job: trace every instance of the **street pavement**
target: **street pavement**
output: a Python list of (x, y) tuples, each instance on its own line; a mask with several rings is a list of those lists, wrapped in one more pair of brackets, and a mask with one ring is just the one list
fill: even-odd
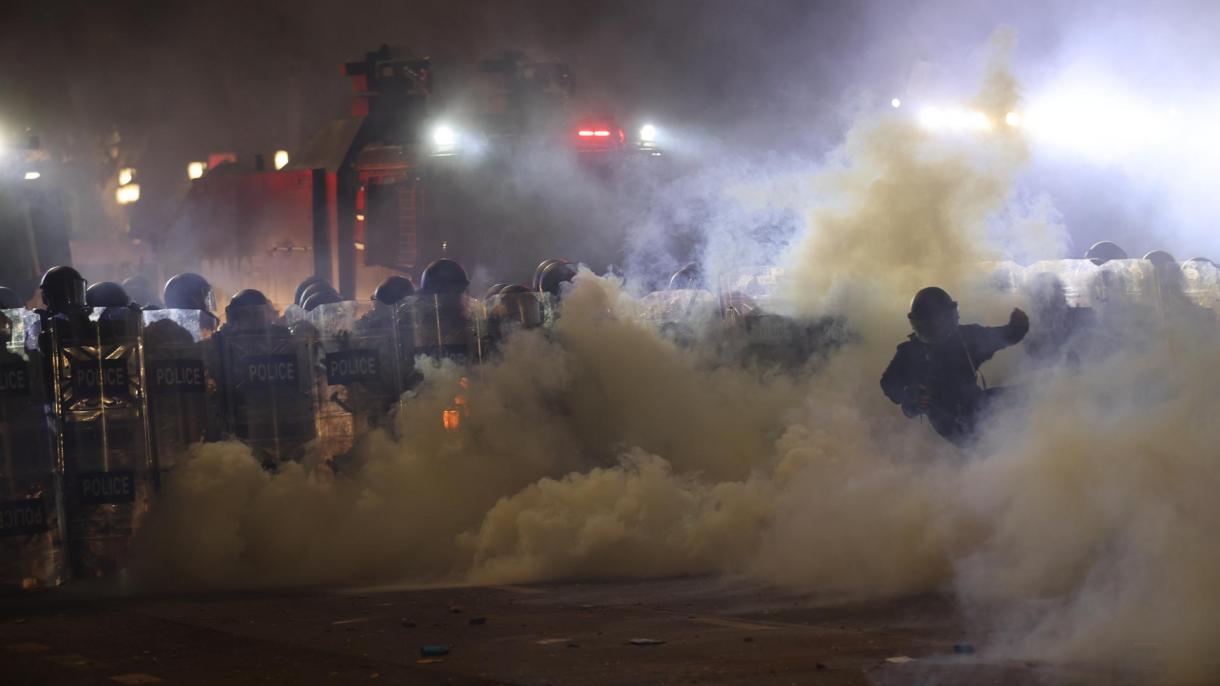
[(248, 591), (181, 596), (114, 597), (79, 588), (3, 599), (0, 611), (0, 682), (7, 686), (30, 684), (518, 684), (535, 686), (673, 684), (825, 685), (956, 684), (1135, 684), (1138, 679), (1093, 665), (1053, 665), (1007, 658), (989, 647), (996, 637), (975, 633), (950, 597), (929, 596), (862, 602), (792, 593), (739, 580), (714, 577), (566, 582), (515, 586)]

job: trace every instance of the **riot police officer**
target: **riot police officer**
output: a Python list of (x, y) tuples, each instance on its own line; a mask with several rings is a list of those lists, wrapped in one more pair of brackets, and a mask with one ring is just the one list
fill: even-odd
[(48, 371), (51, 414), (56, 434), (56, 449), (63, 473), (70, 561), (74, 574), (82, 576), (105, 576), (122, 568), (130, 539), (149, 506), (153, 479), (151, 454), (146, 443), (144, 370), (138, 313), (126, 307), (111, 308), (95, 325), (87, 315), (84, 279), (72, 268), (56, 267), (45, 275), (41, 286), (46, 307), (38, 347), (49, 360), (43, 367)]
[(561, 297), (565, 291), (565, 285), (573, 282), (577, 273), (575, 266), (565, 260), (554, 260), (544, 267), (538, 276), (537, 288), (539, 292), (546, 293), (556, 298)]
[(127, 293), (122, 286), (114, 282), (105, 281), (93, 284), (86, 291), (86, 302), (89, 308), (125, 308), (132, 304), (131, 300)]
[(225, 310), (226, 322), (215, 336), (223, 360), (226, 414), (230, 430), (254, 449), (267, 466), (299, 458), (314, 435), (315, 420), (312, 372), (307, 342), (294, 336), (278, 319), (268, 299), (259, 290), (247, 289), (235, 295)]
[(133, 276), (124, 280), (121, 285), (124, 290), (130, 297), (133, 302), (144, 309), (159, 309), (162, 305), (160, 300), (149, 280), (142, 276)]
[(392, 275), (384, 280), (374, 291), (371, 297), (372, 301), (381, 305), (393, 306), (398, 304), (403, 298), (413, 295), (416, 291), (414, 283), (406, 276)]
[(927, 416), (934, 429), (945, 438), (956, 443), (964, 443), (975, 433), (981, 413), (1002, 389), (987, 389), (979, 385), (979, 367), (1000, 350), (1020, 342), (1029, 330), (1029, 317), (1019, 309), (1012, 310), (1008, 324), (996, 327), (960, 324), (957, 304), (946, 291), (936, 286), (921, 289), (913, 298), (908, 318), (913, 330), (908, 341), (901, 344), (881, 379), (882, 391), (910, 417)]
[(474, 323), (467, 293), (470, 281), (464, 268), (453, 259), (441, 258), (430, 263), (422, 272), (419, 293), (407, 303), (414, 330), (414, 351), (438, 358), (449, 358), (464, 362), (479, 357), (479, 337), (473, 330)]
[(215, 298), (210, 283), (200, 275), (188, 272), (176, 275), (167, 281), (164, 287), (163, 298), (166, 309), (196, 310), (202, 312), (201, 321), (209, 333), (214, 332), (219, 324), (219, 319), (212, 313), (215, 309)]
[(305, 291), (315, 284), (322, 283), (326, 283), (325, 279), (316, 275), (311, 275), (302, 280), (295, 290), (293, 303), (299, 306), (303, 303)]

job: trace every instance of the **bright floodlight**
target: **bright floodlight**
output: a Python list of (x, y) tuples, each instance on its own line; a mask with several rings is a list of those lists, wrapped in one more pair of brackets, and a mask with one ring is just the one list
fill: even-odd
[(277, 150), (274, 154), (274, 166), (276, 170), (281, 170), (286, 167), (289, 162), (289, 153), (285, 150)]
[(641, 127), (639, 134), (641, 142), (651, 143), (656, 141), (657, 134), (657, 130), (655, 126), (651, 124), (646, 124)]
[(193, 180), (201, 178), (204, 174), (206, 167), (205, 163), (200, 161), (189, 162), (187, 170), (188, 179)]
[(40, 178), (41, 174), (37, 171), (27, 171), (24, 175), (24, 180), (35, 180)]
[(121, 205), (126, 205), (134, 203), (138, 201), (140, 197), (140, 188), (138, 184), (133, 183), (119, 187), (116, 192), (116, 202)]
[(892, 108), (898, 109), (902, 106), (902, 101), (898, 98), (893, 98), (890, 102)]
[(455, 131), (447, 125), (442, 124), (435, 127), (432, 134), (433, 141), (439, 148), (450, 148), (455, 145), (457, 136)]
[(1008, 112), (1005, 117), (1006, 124), (1013, 127), (1018, 127), (1022, 125), (1022, 118), (1019, 112)]
[(945, 124), (947, 119), (946, 114), (936, 107), (926, 106), (920, 110), (918, 117), (919, 122), (924, 128), (933, 129), (939, 128)]
[(987, 130), (992, 128), (993, 124), (989, 117), (984, 113), (980, 111), (971, 111), (968, 116), (969, 127), (978, 130)]
[(131, 183), (134, 179), (135, 173), (135, 169), (130, 167), (119, 169), (118, 176), (118, 181), (120, 186), (124, 186)]

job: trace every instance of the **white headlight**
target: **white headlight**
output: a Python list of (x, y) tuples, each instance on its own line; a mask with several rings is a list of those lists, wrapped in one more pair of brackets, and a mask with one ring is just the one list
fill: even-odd
[(40, 178), (41, 174), (37, 171), (27, 171), (24, 175), (24, 180), (36, 180)]
[(282, 170), (289, 164), (289, 153), (285, 150), (277, 150), (274, 154), (274, 166), (276, 170)]
[(206, 164), (200, 160), (188, 163), (187, 172), (188, 179), (193, 180), (199, 179), (203, 176), (206, 169)]
[(655, 126), (651, 124), (646, 124), (639, 130), (639, 137), (642, 143), (652, 143), (656, 141), (657, 135), (657, 130)]
[(437, 126), (433, 129), (432, 136), (433, 141), (439, 148), (451, 148), (456, 144), (457, 138), (456, 132), (449, 126), (443, 124)]

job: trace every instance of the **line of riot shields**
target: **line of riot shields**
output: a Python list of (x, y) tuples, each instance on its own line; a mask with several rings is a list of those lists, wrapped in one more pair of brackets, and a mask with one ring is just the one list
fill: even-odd
[[(463, 294), (411, 295), (396, 303), (342, 301), (306, 309), (293, 305), (280, 317), (269, 307), (229, 308), (222, 327), (211, 313), (195, 310), (110, 307), (57, 315), (20, 309), (0, 310), (0, 485), (0, 585), (10, 588), (51, 588), (73, 578), (107, 578), (124, 574), (132, 538), (191, 447), (206, 442), (234, 439), (244, 442), (268, 469), (312, 455), (340, 464), (362, 435), (376, 428), (394, 429), (390, 420), (398, 403), (421, 382), (419, 359), (429, 357), (475, 366), (495, 356), (498, 347), (517, 330), (552, 328), (561, 314), (557, 296), (524, 288), (473, 299)], [(735, 362), (797, 365), (852, 338), (840, 318), (800, 321), (766, 305), (766, 294), (738, 285), (718, 293), (691, 287), (657, 292), (640, 300), (636, 316), (678, 343), (713, 338)], [(1203, 260), (1171, 265), (1124, 259), (1098, 264), (1085, 260), (993, 265), (993, 286), (1013, 293), (1052, 277), (1059, 286), (1053, 291), (1063, 307), (1128, 310), (1134, 308), (1180, 309), (1214, 324), (1220, 301), (1220, 268)], [(449, 429), (457, 428), (461, 415), (437, 417)]]
[(230, 309), (222, 327), (211, 314), (197, 310), (102, 308), (57, 315), (20, 309), (0, 311), (4, 345), (0, 365), (0, 585), (28, 589), (54, 587), (70, 579), (122, 576), (132, 540), (160, 490), (194, 444), (235, 438), (246, 443), (269, 470), (312, 453), (328, 460), (345, 455), (364, 432), (386, 425), (402, 395), (420, 382), (416, 357), (446, 358), (460, 364), (479, 365), (513, 330), (545, 327), (555, 321), (558, 299), (544, 293), (525, 292), (474, 300), (462, 294), (409, 296), (396, 305), (347, 301), (320, 306), (308, 312), (291, 306), (282, 318), (268, 307)]

